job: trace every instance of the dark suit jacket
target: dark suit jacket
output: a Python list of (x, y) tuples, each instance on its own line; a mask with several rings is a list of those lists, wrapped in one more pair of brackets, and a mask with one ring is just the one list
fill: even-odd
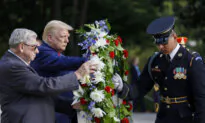
[(48, 78), (40, 77), (31, 67), (27, 65), (20, 59), (7, 51), (0, 61), (0, 102), (2, 110), (2, 116), (1, 123), (55, 123), (54, 110), (54, 105), (53, 100), (51, 96), (64, 92), (73, 90), (78, 89), (78, 82), (76, 77), (74, 73), (67, 74), (63, 76), (54, 78)]

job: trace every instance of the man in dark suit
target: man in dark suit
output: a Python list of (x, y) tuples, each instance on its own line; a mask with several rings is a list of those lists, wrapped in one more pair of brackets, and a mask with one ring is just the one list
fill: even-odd
[[(53, 20), (49, 22), (48, 22), (44, 29), (42, 45), (38, 47), (39, 52), (36, 57), (34, 61), (31, 62), (31, 66), (35, 69), (40, 76), (48, 77), (52, 77), (61, 76), (71, 72), (78, 69), (82, 63), (83, 64), (86, 60), (87, 59), (80, 57), (76, 57), (66, 56), (62, 53), (66, 48), (66, 47), (69, 42), (70, 33), (73, 29), (71, 26), (61, 21), (57, 20)], [(80, 103), (75, 104), (73, 105), (73, 109), (71, 105), (73, 101), (73, 95), (72, 91), (70, 92), (62, 93), (55, 98), (57, 98), (55, 103), (56, 107), (59, 107), (56, 114), (56, 123), (76, 123), (77, 121), (77, 113), (74, 108), (79, 108)], [(58, 112), (62, 112), (63, 109), (64, 114)], [(60, 102), (58, 98), (60, 98)]]
[(144, 95), (151, 90), (154, 85), (156, 91), (160, 90), (160, 99), (159, 110), (155, 123), (205, 123), (205, 69), (205, 65), (200, 55), (195, 53), (193, 54), (181, 45), (177, 43), (177, 36), (174, 30), (174, 25), (175, 19), (171, 16), (163, 17), (155, 20), (149, 25), (147, 29), (147, 33), (153, 35), (156, 44), (160, 52), (157, 53), (150, 58), (144, 68), (138, 80), (139, 85), (135, 85), (141, 88), (141, 93)]
[(0, 85), (0, 101), (2, 112), (1, 123), (55, 123), (54, 108), (54, 104), (52, 96), (63, 92), (70, 91), (78, 89), (79, 83), (78, 85), (78, 80), (87, 75), (94, 72), (96, 66), (89, 61), (85, 63), (77, 70), (68, 74), (58, 77), (45, 78), (38, 75), (34, 69), (30, 67), (30, 63), (35, 57), (38, 52), (36, 38), (37, 37), (36, 33), (30, 30), (26, 29), (15, 29), (10, 36), (9, 43), (10, 48), (3, 56), (0, 61), (0, 80), (1, 78)]

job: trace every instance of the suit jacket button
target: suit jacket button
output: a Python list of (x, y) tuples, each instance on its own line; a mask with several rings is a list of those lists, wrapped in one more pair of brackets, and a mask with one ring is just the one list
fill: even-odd
[(164, 90), (167, 91), (168, 90), (165, 86)]
[(165, 80), (167, 80), (167, 77), (165, 77)]

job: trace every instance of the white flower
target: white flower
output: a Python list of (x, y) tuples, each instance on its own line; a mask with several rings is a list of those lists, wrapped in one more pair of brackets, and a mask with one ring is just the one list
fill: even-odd
[(73, 101), (71, 105), (73, 105), (79, 102), (79, 97), (75, 96), (73, 97)]
[(103, 94), (103, 90), (99, 90), (95, 89), (92, 93), (91, 91), (90, 98), (96, 102), (100, 102), (104, 99), (105, 95)]
[(103, 37), (107, 35), (109, 33), (102, 31), (101, 31), (99, 35), (99, 37)]
[(99, 118), (103, 117), (103, 115), (107, 114), (102, 110), (99, 108), (92, 108), (91, 111), (95, 117)]
[(81, 94), (82, 96), (84, 93), (84, 91), (80, 85), (78, 90)]
[(105, 47), (105, 45), (107, 45), (106, 39), (104, 38), (98, 38), (98, 39), (95, 44), (96, 47)]
[(103, 31), (100, 29), (92, 29), (93, 33), (94, 31), (96, 35), (97, 34), (96, 36), (99, 36), (97, 37), (102, 38), (108, 34), (108, 32)]
[(100, 59), (97, 55), (93, 55), (95, 56), (91, 56), (91, 58), (90, 58), (93, 64), (97, 64), (97, 70), (102, 70), (103, 69), (105, 65)]
[(74, 100), (71, 105), (75, 104), (75, 103), (79, 102), (79, 98), (82, 97), (83, 93), (84, 95), (84, 91), (80, 85), (78, 90), (74, 90), (73, 93), (74, 96), (73, 97)]
[(124, 81), (127, 81), (128, 80), (127, 76), (124, 75), (123, 78)]
[(120, 122), (120, 119), (116, 117), (114, 117), (114, 119), (116, 122)]
[(85, 33), (87, 36), (91, 35), (91, 32), (87, 32)]
[(81, 84), (85, 84), (90, 85), (91, 84), (90, 77), (89, 75), (85, 76), (84, 77), (80, 79)]
[(95, 52), (97, 48), (95, 45), (91, 45), (93, 46), (90, 46), (90, 49), (91, 53), (95, 53)]
[(99, 71), (93, 73), (94, 77), (93, 83), (94, 82), (96, 84), (100, 83), (98, 82), (103, 82), (104, 84), (105, 80), (105, 77), (103, 73)]

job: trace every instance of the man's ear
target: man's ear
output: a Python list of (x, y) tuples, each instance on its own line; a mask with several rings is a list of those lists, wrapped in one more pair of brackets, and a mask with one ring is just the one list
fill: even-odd
[(24, 47), (23, 43), (21, 43), (17, 46), (19, 50), (21, 53), (22, 53), (24, 49)]
[(174, 39), (177, 39), (177, 35), (174, 31), (173, 35)]
[(52, 39), (52, 34), (50, 32), (47, 36), (47, 41), (51, 41)]
[(174, 35), (174, 39), (177, 39), (177, 35), (175, 33)]

